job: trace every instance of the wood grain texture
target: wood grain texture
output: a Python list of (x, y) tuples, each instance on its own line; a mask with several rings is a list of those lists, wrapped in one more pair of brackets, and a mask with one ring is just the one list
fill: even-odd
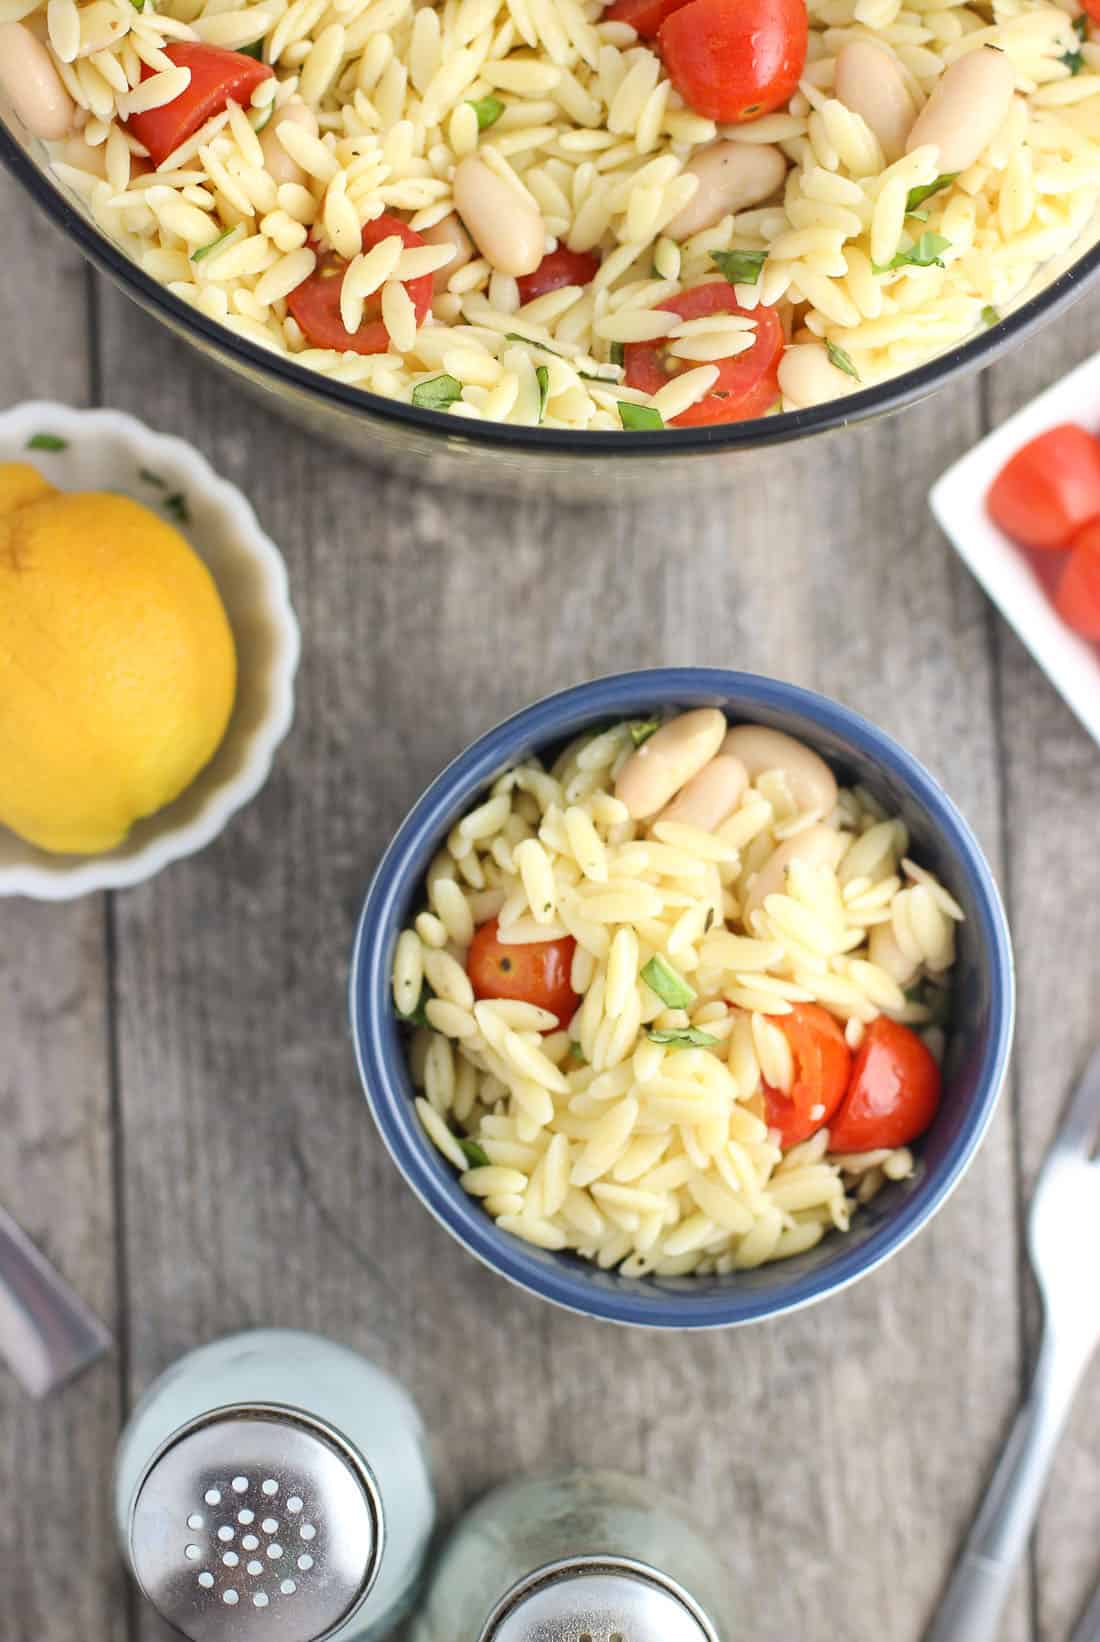
[[(1016, 1059), (1020, 1096), (1021, 1174), (1029, 1190), (1057, 1126), (1060, 1111), (1095, 1042), (1100, 1014), (1100, 944), (1097, 939), (1097, 908), (1100, 903), (1100, 862), (1091, 843), (1100, 797), (1100, 760), (1096, 747), (1011, 632), (997, 624), (997, 656), (1003, 703), (1002, 728), (1006, 832), (1011, 841), (1010, 906), (1020, 980)], [(1100, 1522), (1100, 1384), (1094, 1372), (1086, 1381), (1061, 1448), (1041, 1516), (1037, 1541), (1037, 1638), (1049, 1642), (1065, 1637), (1100, 1573), (1096, 1531)], [(1035, 347), (1019, 351), (989, 382), (991, 420), (998, 422), (1100, 346), (1100, 308), (1094, 299), (1078, 305), (1067, 322), (1044, 333)], [(1026, 1308), (1030, 1353), (1037, 1342), (1038, 1306)]]
[[(329, 1331), (367, 1350), (408, 1382), (434, 1429), (447, 1514), (505, 1475), (574, 1462), (648, 1470), (690, 1498), (727, 1542), (753, 1642), (824, 1642), (838, 1631), (882, 1642), (916, 1642), (1019, 1384), (1012, 1132), (1005, 1116), (956, 1202), (894, 1265), (828, 1306), (768, 1328), (698, 1339), (642, 1337), (554, 1313), (475, 1266), (430, 1222), (397, 1178), (363, 1112), (345, 1029), (344, 981), (357, 903), (373, 863), (408, 805), (448, 758), (492, 722), (543, 692), (615, 668), (677, 662), (727, 663), (792, 676), (858, 705), (927, 758), (975, 821), (996, 860), (1001, 847), (989, 622), (980, 597), (935, 534), (923, 507), (927, 481), (979, 432), (976, 389), (852, 436), (746, 463), (751, 510), (725, 494), (612, 511), (455, 495), (362, 466), (255, 412), (111, 293), (103, 320), (106, 398), (196, 440), (250, 495), (287, 557), (306, 644), (296, 728), (267, 791), (210, 851), (127, 897), (119, 908), (120, 1061), (135, 1390), (190, 1343), (254, 1321), (292, 1322)], [(1030, 1636), (1023, 1591), (1005, 1631), (1011, 1642)], [(929, 1348), (951, 1373), (929, 1372)]]
[[(99, 897), (60, 907), (5, 899), (0, 916), (0, 1200), (111, 1327), (118, 1327), (103, 901)], [(109, 1357), (46, 1403), (34, 1404), (7, 1374), (0, 1373), (0, 1632), (5, 1642), (122, 1642), (121, 1589), (104, 1489), (118, 1423), (117, 1361)], [(31, 398), (86, 402), (89, 384), (86, 269), (78, 256), (30, 208), (7, 177), (0, 174), (0, 214), (8, 231), (0, 404)]]

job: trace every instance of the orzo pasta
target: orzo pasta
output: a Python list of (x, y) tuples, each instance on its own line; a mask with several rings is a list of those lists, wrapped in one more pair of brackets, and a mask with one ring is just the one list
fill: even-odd
[(959, 907), (933, 875), (910, 858), (907, 828), (861, 789), (843, 790), (818, 755), (790, 737), (703, 709), (648, 722), (624, 722), (572, 742), (548, 769), (534, 759), (508, 770), (453, 830), (428, 871), (425, 907), (398, 939), (392, 976), (396, 1009), (407, 1024), (417, 1109), (427, 1134), (502, 1228), (545, 1249), (567, 1250), (630, 1275), (730, 1272), (805, 1251), (830, 1230), (846, 1231), (855, 1208), (914, 1167), (909, 1147), (935, 1116)]
[[(58, 177), (85, 196), (97, 224), (159, 282), (231, 331), (340, 381), (459, 417), (580, 430), (692, 425), (805, 407), (897, 374), (993, 323), (1043, 263), (1072, 245), (1096, 206), (1100, 181), (1100, 50), (1074, 0), (808, 0), (589, 0), (123, 0), (0, 0), (0, 78), (29, 129), (49, 141)], [(778, 69), (761, 83), (749, 41), (756, 18), (783, 32)], [(699, 60), (712, 26), (724, 43), (718, 62)]]

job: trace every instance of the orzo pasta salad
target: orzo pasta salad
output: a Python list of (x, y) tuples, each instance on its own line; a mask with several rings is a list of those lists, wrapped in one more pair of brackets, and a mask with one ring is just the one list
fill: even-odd
[(728, 0), (230, 0), (0, 0), (0, 83), (31, 130), (51, 143), (57, 177), (86, 197), (97, 224), (170, 291), (238, 334), (340, 381), (454, 416), (578, 430), (683, 426), (743, 419), (831, 400), (922, 362), (997, 318), (1043, 263), (1073, 244), (1096, 206), (1100, 184), (1100, 48), (1073, 0)]
[(428, 872), (425, 908), (397, 941), (392, 983), (397, 1012), (407, 1023), (417, 1110), (428, 1136), (502, 1228), (542, 1248), (570, 1251), (631, 1276), (726, 1273), (809, 1250), (830, 1230), (846, 1231), (856, 1207), (915, 1166), (909, 1149), (937, 1112), (958, 904), (909, 854), (908, 830), (862, 789), (841, 790), (824, 760), (790, 736), (704, 709), (620, 724), (574, 741), (548, 769), (533, 759), (503, 773), (483, 802), (456, 825)]

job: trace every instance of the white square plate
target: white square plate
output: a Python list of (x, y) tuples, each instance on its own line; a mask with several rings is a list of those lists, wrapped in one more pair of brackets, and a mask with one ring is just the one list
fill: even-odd
[(1063, 422), (1076, 422), (1092, 432), (1100, 431), (1100, 354), (1087, 361), (1020, 410), (966, 454), (941, 477), (930, 493), (931, 511), (961, 557), (1093, 738), (1100, 742), (1100, 658), (1095, 647), (1080, 638), (1061, 620), (1029, 563), (1027, 556), (993, 524), (986, 511), (986, 496), (995, 477), (1009, 458), (1033, 437)]

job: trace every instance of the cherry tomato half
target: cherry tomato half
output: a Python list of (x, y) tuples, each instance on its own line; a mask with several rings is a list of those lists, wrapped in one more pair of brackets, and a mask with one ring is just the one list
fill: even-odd
[[(287, 307), (309, 341), (318, 347), (369, 355), (387, 352), (390, 337), (381, 318), (381, 293), (375, 293), (365, 303), (362, 323), (354, 335), (345, 329), (340, 312), (340, 295), (348, 264), (341, 256), (330, 250), (318, 253), (318, 261), (310, 275), (287, 296)], [(425, 244), (424, 239), (399, 218), (384, 214), (363, 226), (362, 251), (367, 251), (384, 239), (396, 235), (410, 248)], [(428, 274), (404, 281), (404, 287), (413, 303), (419, 327), (430, 312), (434, 276)]]
[(576, 944), (572, 936), (538, 943), (510, 944), (500, 941), (497, 920), (478, 927), (467, 955), (467, 972), (478, 999), (512, 999), (527, 1002), (554, 1014), (563, 1028), (568, 1025), (581, 1001), (570, 985), (570, 972)]
[(634, 28), (641, 38), (654, 38), (666, 18), (691, 0), (617, 0), (603, 12), (603, 20), (623, 22)]
[(1064, 621), (1085, 638), (1100, 643), (1100, 519), (1083, 529), (1074, 539), (1070, 556), (1060, 576), (1055, 595), (1055, 607)]
[[(165, 47), (166, 54), (177, 67), (189, 68), (191, 75), (190, 85), (172, 101), (160, 107), (132, 115), (125, 127), (148, 151), (155, 165), (159, 166), (180, 145), (194, 135), (207, 120), (224, 109), (231, 99), (246, 108), (255, 86), (273, 75), (272, 68), (244, 54), (223, 48), (196, 42), (173, 42)], [(143, 80), (156, 71), (146, 64), (142, 68)]]
[[(781, 324), (773, 308), (762, 306), (750, 311), (740, 307), (728, 282), (721, 280), (699, 285), (658, 305), (688, 320), (719, 313), (741, 315), (756, 320), (756, 338), (752, 348), (732, 358), (716, 361), (720, 373), (716, 382), (703, 398), (672, 419), (673, 426), (696, 426), (744, 420), (763, 415), (776, 401), (779, 394), (777, 371), (786, 344)], [(624, 351), (625, 381), (628, 386), (653, 394), (683, 371), (698, 368), (696, 363), (671, 357), (662, 341), (626, 344)]]
[(936, 1061), (919, 1037), (905, 1026), (880, 1016), (869, 1025), (857, 1053), (848, 1092), (830, 1126), (830, 1150), (838, 1152), (856, 1152), (906, 1145), (924, 1132), (932, 1123), (941, 1099), (941, 1075)]
[(691, 0), (661, 22), (657, 39), (670, 80), (690, 107), (699, 114), (725, 124), (750, 122), (784, 105), (798, 85), (806, 59), (808, 40), (808, 18), (805, 0)]
[(769, 1127), (779, 1131), (781, 1145), (785, 1150), (810, 1137), (830, 1120), (848, 1090), (852, 1057), (840, 1025), (822, 1006), (810, 1003), (795, 1003), (790, 1014), (773, 1020), (788, 1040), (795, 1066), (794, 1080), (788, 1094), (764, 1085), (765, 1119)]
[(1083, 6), (1084, 12), (1092, 22), (1100, 22), (1100, 0), (1083, 0)]
[(530, 274), (520, 277), (517, 281), (521, 301), (524, 305), (538, 297), (566, 286), (574, 285), (581, 286), (588, 284), (598, 271), (601, 260), (590, 252), (574, 252), (562, 247), (544, 256), (537, 269)]
[(1073, 536), (1086, 524), (1100, 516), (1100, 442), (1076, 424), (1063, 424), (1047, 431), (1025, 445), (1004, 466), (988, 492), (987, 507), (992, 519), (1005, 533), (1023, 545), (1038, 549), (1059, 549), (1068, 546)]

